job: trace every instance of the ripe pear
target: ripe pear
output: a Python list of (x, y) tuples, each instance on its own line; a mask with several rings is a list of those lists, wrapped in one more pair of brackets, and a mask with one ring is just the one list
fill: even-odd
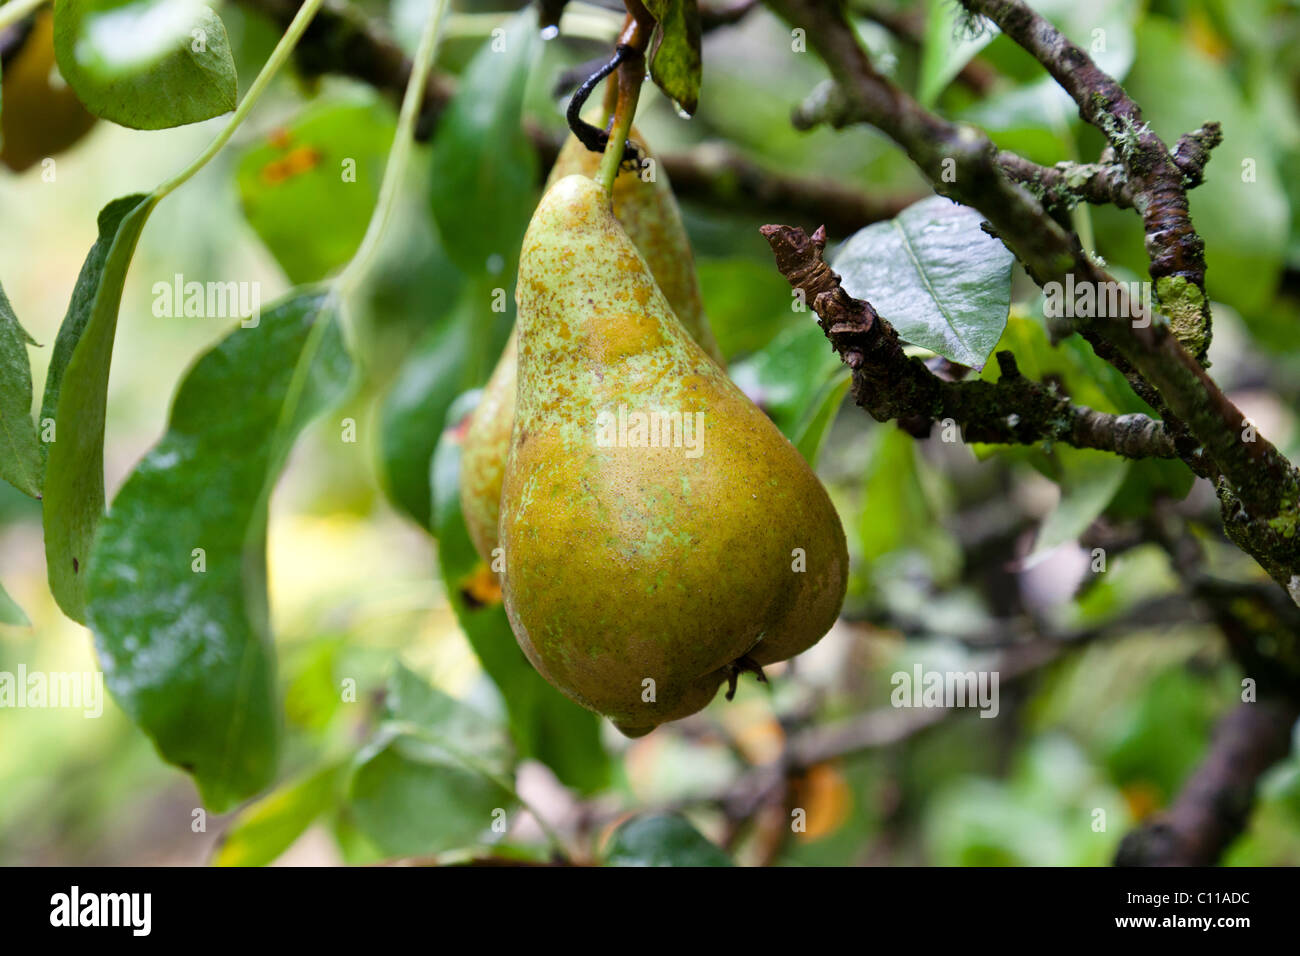
[(54, 15), (48, 11), (40, 11), (34, 17), (30, 31), (15, 53), (7, 56), (2, 65), (3, 107), (0, 111), (0, 160), (13, 171), (20, 172), (71, 147), (89, 131), (97, 118), (87, 111), (74, 92), (55, 72)]
[(848, 560), (844, 532), (827, 493), (795, 448), (684, 330), (641, 253), (620, 224), (599, 184), (585, 176), (569, 176), (555, 183), (540, 202), (523, 241), (518, 282), (518, 401), (501, 502), (499, 534), (505, 552), (504, 603), (520, 648), (543, 676), (577, 703), (610, 717), (622, 732), (634, 737), (703, 708), (736, 673), (793, 656), (821, 639), (838, 615), (846, 586)]
[[(706, 317), (690, 247), (679, 210), (663, 172), (657, 168), (652, 182), (642, 178), (641, 170), (620, 170), (613, 189), (613, 212), (648, 263), (654, 277), (685, 329), (721, 367), (725, 364)], [(479, 405), (472, 414), (462, 441), (461, 474), (461, 507), (470, 536), (481, 556), (489, 562), (498, 543), (497, 532), (501, 487), (514, 412), (517, 374), (515, 333), (511, 335), (488, 382)], [(548, 179), (547, 188), (571, 173), (595, 177), (602, 155), (589, 150), (572, 135), (562, 149)], [(634, 127), (632, 140), (645, 143)]]

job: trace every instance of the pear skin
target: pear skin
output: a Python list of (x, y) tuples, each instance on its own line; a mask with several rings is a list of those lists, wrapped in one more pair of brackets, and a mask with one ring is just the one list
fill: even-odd
[[(688, 332), (721, 367), (726, 365), (706, 317), (693, 256), (678, 206), (665, 173), (634, 126), (628, 137), (641, 145), (652, 166), (634, 170), (620, 169), (612, 191), (614, 214), (649, 266), (651, 272), (678, 319)], [(602, 156), (587, 149), (576, 137), (570, 136), (561, 151), (546, 184), (546, 190), (567, 175), (580, 174), (595, 179)], [(654, 172), (654, 181), (642, 179), (652, 168)]]
[[(655, 181), (645, 181), (638, 170), (620, 170), (613, 191), (613, 211), (642, 255), (682, 325), (720, 366), (726, 367), (706, 317), (690, 246), (679, 210), (663, 172), (656, 168)], [(470, 536), (480, 555), (489, 562), (496, 547), (500, 492), (513, 419), (517, 376), (515, 338), (513, 332), (467, 426), (462, 448), (461, 475), (462, 510)], [(602, 154), (590, 151), (571, 135), (557, 158), (546, 187), (570, 174), (596, 175)], [(634, 127), (632, 139), (645, 143)]]
[(518, 401), (501, 502), (500, 540), (505, 550), (504, 601), (515, 635), (526, 656), (546, 679), (580, 704), (609, 717), (631, 737), (704, 708), (736, 669), (783, 659), (812, 646), (832, 626), (843, 600), (849, 566), (844, 534), (828, 494), (796, 450), (687, 333), (597, 183), (582, 175), (557, 181), (540, 203), (524, 239), (518, 284)]

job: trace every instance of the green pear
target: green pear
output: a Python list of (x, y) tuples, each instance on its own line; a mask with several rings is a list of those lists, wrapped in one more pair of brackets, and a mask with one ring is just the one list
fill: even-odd
[[(644, 178), (641, 170), (620, 170), (613, 189), (613, 211), (643, 256), (682, 325), (719, 365), (725, 365), (705, 314), (691, 250), (679, 210), (663, 172), (656, 168), (653, 179)], [(493, 550), (498, 547), (497, 531), (501, 486), (514, 412), (517, 371), (515, 336), (513, 332), (488, 382), (479, 405), (472, 414), (462, 442), (461, 475), (461, 507), (472, 541), (483, 559), (491, 561)], [(572, 173), (595, 177), (602, 155), (589, 150), (571, 135), (559, 154), (546, 187)], [(644, 144), (635, 128), (631, 138)], [(641, 167), (647, 173), (654, 167)]]
[(845, 593), (848, 562), (844, 533), (828, 494), (798, 452), (684, 329), (597, 182), (577, 174), (555, 182), (540, 202), (523, 241), (518, 282), (518, 398), (502, 495), (499, 534), (505, 557), (504, 603), (520, 648), (543, 676), (577, 703), (610, 717), (623, 733), (634, 737), (706, 707), (722, 682), (743, 671), (791, 657), (817, 642), (834, 623)]

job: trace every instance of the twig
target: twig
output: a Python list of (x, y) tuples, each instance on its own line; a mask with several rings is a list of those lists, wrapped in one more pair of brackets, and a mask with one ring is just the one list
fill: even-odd
[[(1130, 178), (1134, 204), (1142, 215), (1152, 278), (1164, 312), (1171, 318), (1174, 333), (1202, 363), (1209, 345), (1211, 313), (1205, 286), (1204, 244), (1191, 224), (1186, 193), (1186, 179), (1200, 179), (1210, 149), (1223, 139), (1218, 123), (1208, 125), (1192, 135), (1181, 165), (1144, 120), (1140, 108), (1114, 79), (1097, 67), (1087, 53), (1064, 36), (1052, 24), (1020, 0), (960, 0), (968, 11), (986, 16), (1041, 63), (1061, 87), (1075, 100), (1081, 117), (1105, 134)], [(1200, 294), (1190, 298), (1175, 278), (1193, 285)]]
[[(710, 144), (682, 152), (662, 155), (657, 158), (671, 180), (677, 197), (715, 208), (740, 209), (757, 215), (824, 222), (833, 235), (847, 236), (863, 226), (891, 218), (918, 196), (876, 198), (829, 181), (791, 176), (767, 170), (728, 146)], [(410, 64), (401, 48), (380, 24), (333, 0), (325, 5), (301, 43), (297, 55), (299, 67), (309, 76), (333, 73), (357, 78), (398, 102), (409, 78)], [(426, 141), (433, 133), (438, 118), (456, 92), (453, 78), (435, 73), (429, 77), (416, 137)], [(299, 0), (238, 0), (246, 7), (267, 16), (281, 28), (289, 22), (299, 6)], [(549, 169), (562, 142), (536, 124), (525, 122), (526, 133), (543, 158), (543, 169)], [(755, 4), (732, 4), (737, 20)]]
[[(976, 208), (988, 218), (991, 231), (1004, 241), (1040, 285), (1066, 281), (1067, 276), (1105, 290), (1119, 285), (1080, 248), (1077, 238), (1056, 222), (1030, 193), (1007, 178), (997, 161), (997, 153), (987, 135), (971, 127), (954, 125), (926, 111), (873, 68), (839, 6), (806, 0), (769, 0), (769, 4), (793, 24), (801, 26), (832, 74), (835, 83), (795, 116), (798, 124), (870, 122), (894, 138), (929, 177), (938, 192)], [(1144, 325), (1119, 317), (1079, 319), (1080, 329), (1100, 355), (1125, 372), (1139, 394), (1159, 411), (1179, 445), (1179, 454), (1199, 474), (1215, 476), (1227, 533), (1284, 588), (1300, 589), (1300, 472), (1261, 434), (1242, 440), (1247, 420), (1173, 334), (1168, 323), (1157, 319)], [(1122, 294), (1121, 316), (1136, 315)], [(1176, 210), (1178, 204), (1161, 196), (1163, 208)], [(1190, 256), (1176, 235), (1174, 246)]]
[(1130, 458), (1177, 456), (1175, 444), (1162, 423), (1141, 414), (1115, 416), (1075, 404), (1052, 388), (1021, 376), (1011, 352), (998, 352), (1001, 375), (996, 383), (981, 381), (947, 381), (936, 376), (918, 358), (905, 355), (897, 331), (866, 302), (851, 297), (842, 288), (839, 276), (824, 263), (825, 232), (820, 229), (811, 238), (796, 227), (768, 225), (760, 230), (772, 246), (778, 269), (816, 311), (821, 327), (852, 373), (855, 401), (878, 421), (896, 420), (916, 438), (928, 435), (934, 422), (951, 419), (960, 426), (966, 441), (1013, 444), (1061, 441), (1076, 447), (1106, 450)]
[(716, 29), (738, 23), (751, 13), (759, 5), (757, 0), (732, 0), (726, 3), (700, 3), (700, 17), (701, 31), (706, 33)]
[(1061, 162), (1052, 167), (1044, 167), (1008, 151), (1000, 151), (997, 156), (998, 164), (1009, 177), (1039, 197), (1048, 209), (1070, 210), (1081, 201), (1098, 205), (1112, 204), (1120, 208), (1133, 208), (1132, 188), (1123, 165), (1115, 162), (1103, 162), (1088, 164)]

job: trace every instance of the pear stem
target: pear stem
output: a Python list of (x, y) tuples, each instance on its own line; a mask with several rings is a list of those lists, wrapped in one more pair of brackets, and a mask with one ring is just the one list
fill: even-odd
[(640, 90), (644, 76), (644, 56), (639, 54), (625, 58), (617, 70), (618, 91), (612, 129), (602, 157), (597, 179), (606, 193), (612, 195), (613, 186), (624, 158), (625, 146), (639, 99)]
[(606, 194), (612, 197), (613, 186), (625, 156), (625, 147), (639, 99), (640, 90), (645, 76), (646, 51), (656, 24), (642, 0), (624, 0), (627, 14), (617, 47), (622, 57), (616, 70), (617, 88), (616, 98), (608, 89), (606, 93), (606, 106), (614, 98), (611, 128), (596, 178)]

